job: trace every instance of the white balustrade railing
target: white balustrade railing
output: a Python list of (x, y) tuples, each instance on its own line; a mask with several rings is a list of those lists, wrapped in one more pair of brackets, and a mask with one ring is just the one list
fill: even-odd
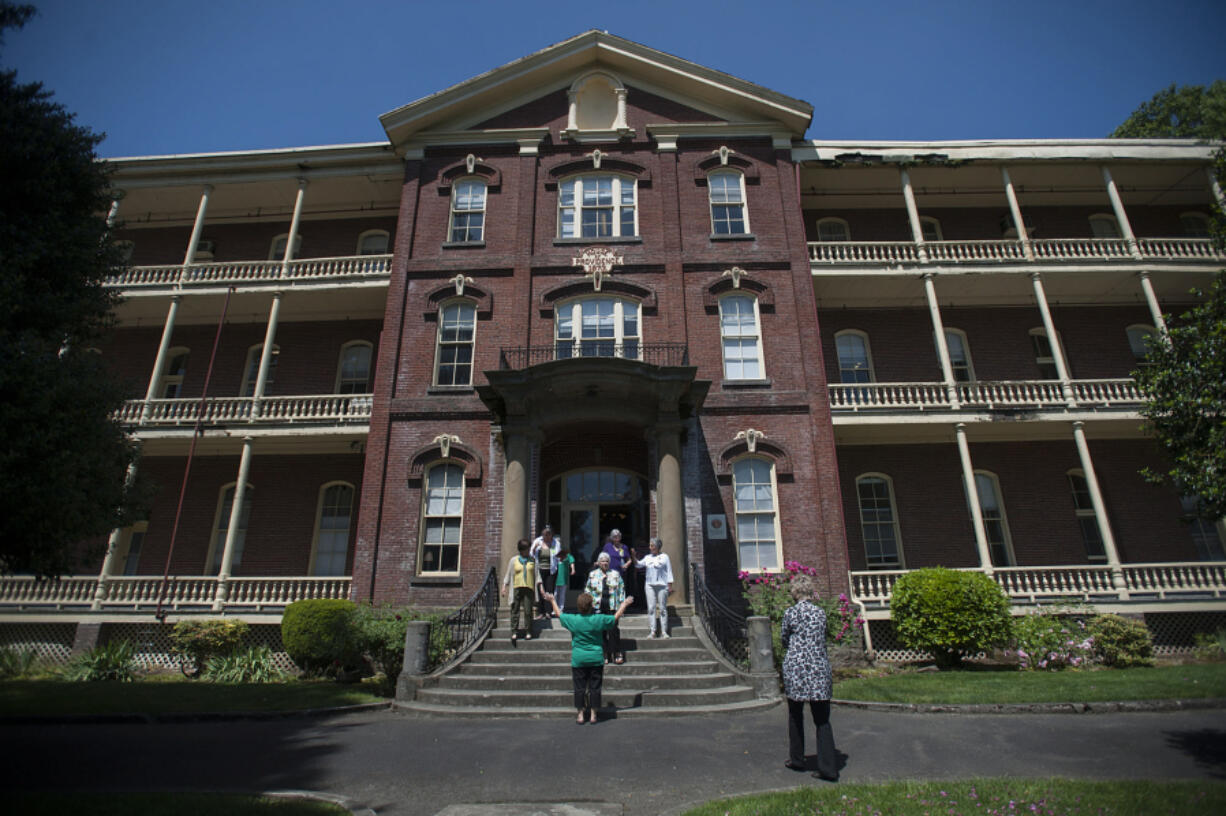
[(329, 279), (374, 278), (389, 277), (392, 255), (368, 255), (301, 259), (290, 262), (283, 277), (281, 262), (269, 260), (201, 263), (192, 265), (185, 269), (181, 264), (131, 267), (120, 274), (107, 279), (106, 285), (119, 288), (160, 287), (179, 285), (184, 287), (283, 282), (325, 281)]
[(1060, 381), (1037, 380), (1039, 381), (979, 381), (957, 384), (957, 393), (963, 406), (988, 409), (1005, 408), (1037, 408), (1067, 405), (1067, 400), (1062, 393)]
[(1131, 593), (1155, 595), (1160, 598), (1191, 595), (1202, 595), (1217, 598), (1226, 597), (1226, 562), (1173, 562), (1175, 563), (1126, 564), (1122, 567), (1126, 585)]
[(944, 383), (924, 382), (909, 383), (835, 383), (828, 386), (831, 409), (840, 411), (879, 410), (922, 410), (949, 407), (948, 396)]
[(947, 263), (1021, 261), (1027, 259), (1022, 245), (1019, 241), (999, 240), (981, 240), (977, 241), (940, 241), (926, 242), (924, 246), (930, 260), (934, 262)]
[[(205, 400), (202, 422), (206, 424), (224, 424), (242, 422), (269, 424), (304, 423), (357, 423), (370, 421), (373, 397), (369, 394), (341, 395), (274, 396), (261, 398), (257, 406), (254, 397), (212, 397)], [(128, 425), (161, 426), (178, 426), (194, 424), (200, 414), (201, 402), (199, 398), (128, 400), (115, 415), (120, 423)]]
[(1120, 406), (1135, 405), (1144, 401), (1144, 396), (1132, 378), (1117, 379), (1073, 380), (1071, 384), (1075, 401), (1081, 406)]
[(918, 262), (917, 245), (912, 242), (809, 242), (810, 260), (814, 263), (843, 264), (913, 264)]
[[(1053, 238), (1030, 240), (1031, 254), (1029, 260), (1023, 243), (1017, 240), (925, 241), (924, 249), (929, 261), (935, 263), (990, 263), (1034, 261), (1039, 262), (1073, 262), (1113, 260), (1135, 260), (1137, 256), (1124, 238)], [(912, 242), (808, 242), (811, 263), (827, 265), (850, 264), (910, 265), (920, 263), (919, 245)], [(1138, 238), (1136, 244), (1137, 253), (1145, 260), (1219, 262), (1226, 260), (1226, 255), (1207, 238)]]
[(1033, 239), (1030, 243), (1035, 259), (1041, 261), (1073, 261), (1096, 260), (1129, 259), (1133, 257), (1128, 244), (1124, 239), (1106, 238), (1057, 238), (1055, 239)]
[[(831, 410), (839, 412), (868, 410), (881, 411), (918, 411), (947, 410), (952, 407), (945, 384), (934, 382), (886, 382), (882, 383), (833, 383), (828, 386)], [(1068, 406), (1068, 399), (1063, 395), (1060, 381), (977, 381), (956, 384), (955, 389), (961, 407), (970, 409), (1047, 408)], [(1137, 405), (1144, 399), (1133, 379), (1073, 380), (1071, 384), (1074, 401), (1081, 407), (1123, 407)]]
[(98, 577), (77, 575), (46, 579), (29, 576), (8, 575), (0, 577), (0, 604), (5, 605), (55, 607), (87, 605), (93, 600), (97, 585)]
[[(98, 598), (100, 581), (97, 575), (75, 575), (54, 579), (37, 579), (31, 576), (8, 576), (0, 579), (0, 607), (16, 607), (25, 609), (86, 607), (95, 603), (102, 608), (141, 610), (155, 608), (164, 589), (162, 576), (108, 576), (101, 581), (102, 595)], [(322, 598), (348, 598), (352, 577), (270, 576), (266, 577), (232, 577), (227, 580), (225, 609), (259, 609), (284, 606), (299, 600)], [(220, 580), (217, 576), (174, 576), (166, 581), (164, 607), (172, 611), (211, 610), (217, 597)]]
[(1201, 238), (1137, 238), (1139, 252), (1146, 258), (1169, 260), (1190, 260), (1219, 261), (1226, 260), (1226, 254), (1219, 249), (1212, 240)]

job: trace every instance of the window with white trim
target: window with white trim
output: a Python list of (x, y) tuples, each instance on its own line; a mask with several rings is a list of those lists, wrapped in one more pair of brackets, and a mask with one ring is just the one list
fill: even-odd
[(1093, 238), (1102, 239), (1117, 239), (1123, 237), (1118, 222), (1114, 215), (1100, 213), (1089, 216), (1089, 221)]
[(472, 384), (472, 372), (475, 340), (476, 308), (471, 302), (459, 301), (443, 305), (439, 310), (436, 361), (436, 386), (467, 386)]
[(929, 216), (922, 216), (919, 218), (921, 229), (921, 233), (925, 242), (932, 241), (939, 241), (943, 240), (943, 234), (939, 220), (937, 218)]
[[(214, 533), (212, 537), (206, 574), (211, 575), (219, 574), (223, 558), (226, 539), (236, 491), (236, 482), (224, 487), (221, 492), (214, 522)], [(246, 533), (253, 500), (253, 488), (249, 483), (245, 490), (235, 533), (233, 556), (231, 564), (232, 571), (240, 566), (244, 550)]]
[(892, 480), (883, 474), (867, 474), (856, 478), (862, 536), (865, 549), (866, 564), (869, 569), (898, 568), (902, 567), (901, 538), (895, 505)]
[(314, 576), (345, 576), (355, 489), (350, 483), (338, 482), (321, 487), (316, 522), (315, 543), (311, 557), (310, 574)]
[(1194, 496), (1182, 496), (1180, 500), (1183, 519), (1188, 526), (1198, 558), (1203, 561), (1226, 561), (1226, 520), (1213, 521), (1200, 515), (1198, 498)]
[(361, 233), (358, 240), (357, 251), (359, 256), (388, 254), (390, 235), (386, 230), (368, 230)]
[(423, 532), (420, 553), (419, 574), (453, 574), (459, 572), (459, 564), (464, 496), (464, 468), (457, 463), (441, 462), (430, 467), (424, 478), (423, 509)]
[[(261, 343), (249, 348), (246, 362), (244, 368), (245, 373), (241, 396), (247, 397), (254, 396), (258, 377), (263, 347)], [(268, 389), (274, 382), (279, 355), (279, 346), (274, 345), (270, 357), (265, 383), (265, 394), (269, 393)]]
[(158, 397), (162, 399), (172, 399), (179, 398), (182, 394), (182, 389), (190, 353), (189, 349), (185, 347), (175, 347), (167, 350), (166, 359), (157, 393)]
[(1039, 371), (1039, 379), (1046, 380), (1054, 380), (1059, 379), (1059, 375), (1052, 346), (1045, 328), (1037, 327), (1029, 330), (1030, 337), (1036, 365)]
[(568, 178), (559, 183), (558, 237), (562, 238), (593, 237), (628, 237), (638, 235), (636, 197), (637, 183), (635, 179), (619, 175), (591, 174)]
[(735, 171), (721, 170), (708, 175), (708, 185), (713, 235), (745, 234), (749, 233), (744, 180), (743, 174)]
[(848, 222), (841, 218), (827, 217), (819, 220), (816, 225), (817, 231), (817, 240), (821, 242), (846, 242), (851, 240)]
[(614, 297), (590, 297), (566, 302), (557, 306), (555, 314), (555, 359), (578, 357), (623, 357), (627, 359), (640, 359), (640, 304), (635, 301)]
[(837, 332), (835, 338), (836, 351), (841, 383), (865, 383), (874, 381), (868, 336), (864, 332), (853, 330)]
[(985, 471), (975, 471), (975, 481), (985, 533), (993, 566), (1002, 567), (1014, 565), (1012, 550), (1011, 539), (998, 479), (995, 474)]
[(945, 338), (953, 377), (956, 382), (973, 382), (975, 377), (969, 350), (969, 344), (965, 332), (959, 329), (945, 328)]
[(1150, 351), (1156, 347), (1160, 341), (1159, 334), (1156, 328), (1150, 325), (1136, 324), (1127, 327), (1126, 331), (1129, 344), (1135, 362), (1138, 367), (1144, 367), (1154, 365), (1149, 359)]
[(1093, 561), (1105, 561), (1107, 557), (1104, 543), (1092, 500), (1088, 483), (1083, 470), (1075, 468), (1067, 473), (1073, 501), (1075, 515), (1077, 520), (1088, 560)]
[(719, 299), (720, 324), (724, 366), (724, 378), (728, 380), (759, 380), (764, 378), (761, 338), (757, 298), (738, 294), (725, 296)]
[(484, 221), (487, 189), (485, 181), (475, 178), (464, 178), (454, 182), (452, 189), (450, 223), (448, 235), (448, 241), (452, 243), (476, 243), (484, 240)]
[(335, 392), (339, 394), (366, 394), (371, 392), (370, 376), (373, 345), (365, 341), (351, 341), (342, 346), (339, 358)]
[(1206, 238), (1210, 237), (1210, 220), (1208, 216), (1203, 213), (1195, 212), (1188, 212), (1180, 215), (1180, 221), (1185, 237), (1192, 238)]
[[(284, 260), (288, 238), (288, 232), (274, 237), (270, 246), (269, 260), (280, 261)], [(295, 237), (293, 251), (290, 261), (299, 256), (302, 242), (302, 236), (299, 232)]]
[(733, 464), (733, 483), (739, 565), (742, 571), (779, 570), (781, 563), (777, 511), (777, 496), (774, 465), (770, 461), (755, 457), (744, 457)]

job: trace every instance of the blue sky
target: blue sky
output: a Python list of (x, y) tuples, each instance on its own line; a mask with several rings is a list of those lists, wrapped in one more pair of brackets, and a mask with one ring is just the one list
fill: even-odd
[(35, 0), (41, 13), (21, 31), (7, 33), (0, 64), (17, 69), (21, 80), (42, 80), (81, 123), (109, 135), (99, 153), (116, 156), (255, 149), (382, 140), (378, 115), (594, 27), (804, 99), (816, 107), (809, 139), (1097, 138), (1105, 136), (1140, 103), (1168, 84), (1203, 84), (1226, 76), (1226, 3), (1221, 0), (1129, 0), (864, 2), (671, 2), (561, 3), (556, 0), (348, 2), (312, 0), (195, 0)]

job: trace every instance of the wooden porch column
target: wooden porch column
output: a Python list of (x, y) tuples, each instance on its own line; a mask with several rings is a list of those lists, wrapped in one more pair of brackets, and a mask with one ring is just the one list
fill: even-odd
[(912, 184), (907, 170), (903, 167), (899, 167), (900, 178), (903, 190), (905, 204), (914, 241), (917, 246), (917, 255), (920, 262), (925, 264), (929, 260), (923, 235), (922, 226), (920, 221)]
[(253, 438), (249, 436), (243, 438), (243, 445), (238, 474), (219, 572), (219, 580), (213, 606), (213, 611), (222, 611), (228, 597), (228, 581), (231, 575), (233, 564), (235, 543), (247, 486), (253, 449)]
[(1065, 361), (1063, 347), (1055, 328), (1046, 297), (1040, 273), (1036, 272), (1031, 274), (1036, 301), (1039, 307), (1049, 344), (1052, 350), (1054, 361), (1061, 386), (1062, 395), (1070, 407), (1075, 407), (1076, 403), (1073, 396), (1069, 374)]
[[(104, 558), (100, 571), (94, 599), (90, 608), (95, 611), (100, 610), (108, 594), (107, 577), (115, 573), (115, 565), (119, 540), (122, 534), (122, 528), (117, 527), (112, 530), (109, 536)], [(125, 489), (130, 488), (135, 480), (137, 469), (136, 461), (132, 461), (128, 466), (125, 477)]]
[(1109, 169), (1105, 164), (1100, 168), (1114, 214), (1119, 225), (1121, 232), (1129, 247), (1131, 253), (1137, 260), (1141, 257), (1138, 245), (1117, 188)]
[(1034, 256), (1030, 238), (1027, 232), (1017, 196), (1008, 169), (1002, 165), (1000, 169), (1012, 220), (1020, 242), (1022, 246), (1024, 255), (1027, 260), (1033, 260)]
[(684, 499), (681, 468), (681, 422), (676, 418), (659, 421), (653, 429), (656, 443), (656, 490), (657, 534), (662, 541), (662, 551), (668, 555), (673, 567), (676, 587), (681, 589), (681, 602), (689, 602), (689, 586), (686, 556), (687, 550)]
[(958, 395), (942, 319), (939, 310), (939, 303), (935, 292), (934, 275), (931, 271), (923, 274), (924, 286), (938, 353), (939, 360), (950, 406), (954, 410), (960, 409), (960, 401)]
[(1108, 564), (1111, 569), (1113, 586), (1120, 594), (1121, 598), (1127, 598), (1128, 594), (1115, 541), (1109, 524), (1101, 491), (1095, 472), (1084, 429), (1084, 422), (1075, 420), (1072, 424), (1073, 434), (1083, 472), (1085, 476), (1100, 535), (1103, 541)]
[(965, 432), (966, 423), (956, 423), (955, 428), (956, 439), (962, 466), (964, 482), (969, 503), (976, 542), (981, 567), (987, 575), (992, 575), (994, 571), (986, 535), (973, 467)]
[(1154, 323), (1164, 341), (1167, 336), (1167, 326), (1163, 316), (1148, 271), (1142, 271), (1138, 274), (1142, 289)]
[[(279, 321), (279, 313), (284, 292), (276, 291), (273, 295), (265, 337), (261, 350), (260, 362), (253, 394), (252, 417), (259, 417), (261, 404), (264, 395)], [(279, 276), (284, 279), (289, 275), (289, 265), (294, 256), (294, 247), (298, 231), (306, 187), (308, 183), (306, 179), (300, 178), (285, 251)]]

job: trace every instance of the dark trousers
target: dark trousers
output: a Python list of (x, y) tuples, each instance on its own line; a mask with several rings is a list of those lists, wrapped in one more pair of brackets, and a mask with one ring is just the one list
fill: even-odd
[(603, 644), (604, 654), (606, 661), (612, 661), (617, 655), (621, 653), (619, 624), (615, 624), (611, 627), (603, 632)]
[[(543, 589), (545, 593), (553, 594), (556, 583), (556, 575), (546, 571), (542, 573)], [(542, 597), (539, 602), (540, 614), (547, 616), (552, 615), (552, 606), (547, 600)]]
[(572, 673), (574, 692), (574, 707), (578, 710), (587, 709), (598, 710), (601, 706), (601, 698), (603, 675), (603, 664), (594, 666), (578, 666), (572, 667)]
[[(817, 750), (817, 772), (824, 777), (833, 778), (837, 776), (837, 766), (832, 729), (829, 721), (831, 704), (828, 699), (823, 701), (807, 701), (817, 732), (816, 746)], [(804, 709), (806, 702), (789, 699), (787, 700), (788, 714), (789, 760), (794, 764), (804, 765), (805, 761), (804, 742)]]

